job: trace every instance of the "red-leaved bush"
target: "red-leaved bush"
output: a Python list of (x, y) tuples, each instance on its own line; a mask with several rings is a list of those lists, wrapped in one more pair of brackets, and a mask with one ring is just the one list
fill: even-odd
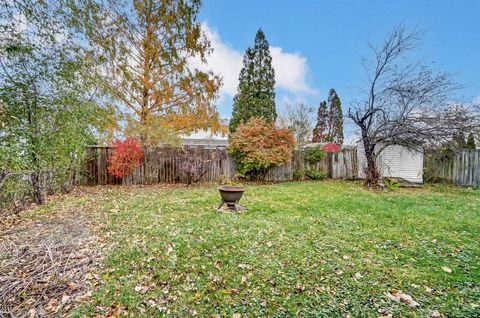
[(293, 135), (289, 129), (276, 127), (274, 123), (267, 122), (262, 118), (252, 118), (245, 124), (241, 124), (234, 133), (230, 135), (229, 147), (229, 151), (236, 161), (236, 167), (237, 171), (241, 176), (252, 177), (258, 179), (265, 178), (267, 172), (272, 166), (284, 164), (290, 161), (292, 157), (292, 151), (295, 146), (295, 141)]
[(120, 141), (118, 140), (114, 142), (114, 151), (112, 155), (108, 159), (108, 172), (120, 178), (126, 175), (133, 173), (136, 168), (140, 165), (140, 161), (144, 154), (144, 153), (138, 142), (134, 139), (127, 138), (125, 141)]

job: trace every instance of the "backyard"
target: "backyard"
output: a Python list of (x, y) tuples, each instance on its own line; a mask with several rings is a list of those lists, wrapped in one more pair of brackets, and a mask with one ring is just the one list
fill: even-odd
[[(266, 185), (248, 185), (242, 202), (249, 210), (237, 214), (216, 212), (219, 199), (218, 192), (214, 186), (191, 187), (176, 186), (112, 187), (79, 188), (74, 194), (54, 199), (51, 203), (28, 212), (24, 219), (38, 220), (58, 217), (67, 210), (71, 219), (80, 220), (97, 237), (94, 249), (102, 251), (97, 266), (91, 267), (86, 275), (91, 291), (78, 298), (72, 316), (129, 316), (142, 317), (160, 316), (183, 317), (196, 315), (200, 317), (368, 317), (389, 316), (472, 317), (480, 313), (480, 194), (477, 190), (431, 185), (415, 190), (400, 189), (394, 192), (365, 190), (359, 182), (326, 181), (322, 182), (295, 182)], [(412, 296), (399, 302), (391, 298), (400, 293)]]

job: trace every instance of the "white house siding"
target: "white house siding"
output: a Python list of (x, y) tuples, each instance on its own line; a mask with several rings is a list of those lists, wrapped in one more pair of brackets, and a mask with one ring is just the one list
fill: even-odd
[[(396, 145), (385, 147), (384, 149), (377, 158), (377, 163), (379, 172), (382, 177), (400, 177), (412, 182), (421, 183), (423, 182), (423, 152), (416, 151), (412, 151), (402, 146)], [(365, 174), (366, 160), (364, 153), (363, 145), (360, 142), (357, 147), (358, 169), (359, 169), (358, 174), (360, 178), (364, 178)]]

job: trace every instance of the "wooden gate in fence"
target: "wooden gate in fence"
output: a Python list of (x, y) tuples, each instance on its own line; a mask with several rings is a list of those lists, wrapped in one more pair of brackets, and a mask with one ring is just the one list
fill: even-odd
[(462, 186), (471, 186), (480, 187), (480, 150), (464, 150), (456, 153), (450, 157), (439, 158), (438, 156), (424, 156), (424, 168), (429, 178), (433, 181), (437, 181), (456, 184)]
[[(207, 161), (211, 161), (206, 172), (202, 177), (200, 181), (215, 181), (222, 177), (235, 178), (235, 163), (233, 159), (224, 148), (210, 149), (188, 147), (178, 148), (149, 148), (144, 150), (144, 155), (139, 166), (133, 174), (120, 179), (108, 173), (108, 158), (114, 148), (108, 147), (94, 147), (86, 148), (87, 157), (84, 169), (84, 184), (95, 185), (118, 184), (146, 184), (169, 183), (186, 183), (186, 179), (182, 172), (187, 160), (189, 165)], [(306, 164), (306, 168), (317, 168), (327, 173), (330, 178), (339, 179), (356, 179), (358, 175), (357, 158), (356, 149), (345, 149), (338, 153), (328, 153), (324, 159), (315, 165)], [(288, 181), (294, 179), (294, 172), (299, 163), (293, 159), (288, 164), (271, 168), (266, 177), (266, 181)]]

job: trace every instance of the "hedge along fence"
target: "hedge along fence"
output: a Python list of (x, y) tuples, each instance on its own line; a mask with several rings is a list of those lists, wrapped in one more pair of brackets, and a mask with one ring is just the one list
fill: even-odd
[[(90, 185), (127, 184), (186, 183), (188, 177), (185, 173), (186, 165), (205, 165), (199, 181), (214, 181), (224, 178), (235, 179), (235, 163), (233, 159), (224, 148), (210, 149), (188, 147), (178, 148), (150, 148), (144, 149), (145, 153), (140, 165), (133, 174), (120, 179), (108, 173), (108, 158), (114, 149), (110, 147), (90, 147), (86, 149), (87, 155), (85, 165), (83, 183)], [(330, 178), (339, 179), (356, 179), (358, 174), (356, 149), (345, 149), (338, 153), (327, 153), (324, 159), (313, 165), (300, 161), (302, 157), (294, 154), (293, 159), (285, 165), (273, 167), (267, 174), (266, 181), (285, 181), (294, 180), (294, 172), (302, 163), (306, 168), (323, 170)]]

